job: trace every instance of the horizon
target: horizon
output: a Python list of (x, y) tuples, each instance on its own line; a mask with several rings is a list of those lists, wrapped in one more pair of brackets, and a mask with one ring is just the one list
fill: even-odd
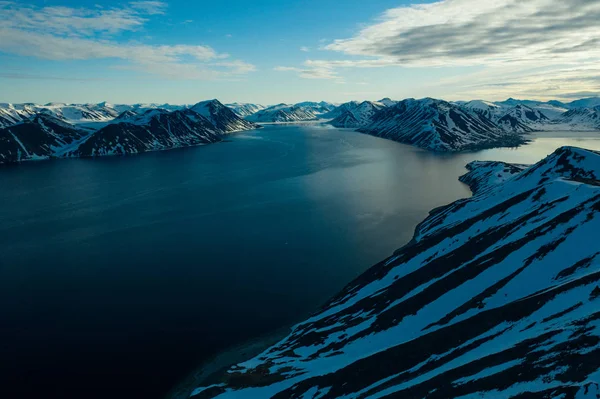
[(267, 104), (294, 103), (319, 98), (334, 103), (370, 98), (442, 98), (449, 101), (467, 101), (472, 98), (503, 102), (508, 97), (566, 102), (600, 95), (600, 50), (594, 45), (600, 38), (597, 22), (600, 18), (600, 3), (575, 0), (566, 5), (557, 0), (534, 0), (525, 5), (512, 0), (483, 4), (474, 0), (410, 1), (381, 0), (368, 3), (356, 0), (345, 1), (343, 13), (338, 2), (309, 0), (301, 5), (287, 4), (271, 0), (257, 0), (251, 3), (236, 0), (227, 4), (187, 4), (180, 0), (164, 1), (109, 1), (100, 6), (89, 0), (37, 0), (25, 4), (9, 1), (0, 1), (0, 15), (8, 24), (0, 30), (0, 61), (4, 65), (0, 80), (5, 92), (13, 93), (8, 102), (45, 104), (51, 102), (74, 104), (107, 102), (115, 104), (151, 103), (190, 104), (199, 98), (217, 98), (224, 103), (234, 102)]
[[(263, 104), (255, 102), (245, 102), (237, 101), (227, 102), (223, 101), (218, 98), (213, 98), (209, 99), (203, 99), (195, 102), (187, 103), (149, 102), (127, 103), (121, 103), (108, 101), (90, 102), (71, 102), (53, 101), (42, 103), (38, 103), (29, 101), (21, 102), (16, 102), (0, 101), (0, 106), (13, 105), (23, 105), (27, 104), (47, 106), (56, 105), (97, 105), (101, 104), (114, 105), (153, 105), (192, 106), (202, 102), (213, 101), (218, 101), (224, 105), (240, 104), (251, 104), (269, 107), (280, 105), (294, 105), (305, 102), (311, 102), (316, 103), (325, 102), (334, 105), (339, 105), (344, 103), (322, 100), (306, 100), (294, 103), (274, 102), (276, 103)], [(575, 101), (594, 99), (600, 98), (600, 96), (585, 97), (569, 99), (569, 101), (562, 101), (558, 99), (542, 100), (531, 98), (519, 98), (509, 97), (503, 100), (494, 101), (480, 98), (475, 99), (449, 100), (428, 96), (419, 98), (410, 97), (399, 99), (388, 97), (383, 97), (378, 100), (366, 99), (354, 99), (343, 102), (363, 102), (367, 101), (374, 102), (379, 102), (386, 99), (398, 102), (411, 99), (418, 100), (418, 101), (428, 99), (439, 100), (454, 103), (480, 101), (484, 102), (499, 103), (511, 101), (522, 102), (530, 102), (547, 103), (555, 101), (560, 102), (566, 105)]]

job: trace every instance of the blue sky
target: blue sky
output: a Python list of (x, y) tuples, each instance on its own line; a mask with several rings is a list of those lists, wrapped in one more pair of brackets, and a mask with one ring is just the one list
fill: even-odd
[(479, 98), (498, 100), (509, 96), (546, 99), (556, 98), (566, 99), (600, 94), (598, 32), (597, 23), (600, 13), (598, 2), (572, 0), (566, 7), (560, 0), (529, 0), (526, 7), (516, 0), (500, 0), (486, 4), (473, 0), (414, 1), (366, 0), (304, 0), (300, 2), (261, 0), (197, 1), (112, 1), (106, 2), (59, 0), (18, 2), (0, 0), (0, 16), (4, 26), (0, 26), (0, 102), (108, 102), (119, 103), (149, 102), (192, 103), (206, 98), (267, 104), (312, 100), (345, 101), (355, 99), (403, 98), (432, 96), (453, 100)]

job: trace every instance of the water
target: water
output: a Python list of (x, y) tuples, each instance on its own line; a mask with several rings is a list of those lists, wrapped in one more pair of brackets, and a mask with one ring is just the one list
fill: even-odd
[(535, 162), (565, 143), (600, 149), (598, 138), (570, 139), (539, 136), (531, 146), (443, 156), (354, 132), (315, 125), (276, 126), (233, 136), (228, 143), (128, 157), (38, 162), (0, 168), (0, 376), (0, 391), (0, 397), (121, 398), (159, 398), (204, 360), (229, 347), (301, 320), (357, 275), (411, 239), (413, 229), (431, 209), (471, 194), (457, 179), (467, 162), (476, 159), (498, 159), (522, 163)]

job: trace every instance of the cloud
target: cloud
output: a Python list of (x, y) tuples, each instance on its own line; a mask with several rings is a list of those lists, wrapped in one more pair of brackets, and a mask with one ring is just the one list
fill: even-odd
[(229, 58), (228, 54), (219, 53), (208, 45), (152, 45), (131, 41), (124, 42), (117, 39), (122, 32), (134, 32), (142, 30), (149, 17), (165, 13), (166, 4), (159, 1), (134, 1), (120, 8), (105, 9), (101, 8), (92, 9), (61, 7), (45, 7), (41, 8), (9, 2), (0, 2), (0, 19), (4, 22), (0, 29), (0, 51), (8, 53), (51, 60), (78, 60), (111, 59), (126, 61), (118, 68), (135, 70), (159, 75), (169, 78), (212, 79), (224, 78), (253, 71), (255, 67), (245, 62)]
[(300, 49), (300, 51), (305, 52), (310, 52), (310, 48), (306, 46), (301, 46)]
[(274, 68), (275, 71), (286, 72), (297, 72), (300, 77), (307, 79), (324, 79), (341, 80), (340, 78), (333, 69), (327, 66), (325, 67), (318, 67), (302, 68), (282, 66), (278, 66)]
[(551, 61), (581, 59), (600, 56), (600, 31), (597, 24), (600, 19), (600, 2), (592, 0), (529, 0), (525, 2), (520, 0), (498, 0), (493, 2), (470, 0), (447, 0), (429, 4), (420, 4), (387, 10), (377, 23), (365, 28), (352, 38), (337, 40), (326, 46), (326, 49), (347, 54), (390, 59), (403, 66), (460, 65), (497, 65), (502, 63)]
[[(307, 77), (312, 74), (323, 75), (322, 71), (327, 71), (329, 77), (338, 76), (338, 71), (349, 68), (414, 67), (481, 67), (496, 72), (517, 67), (517, 78), (520, 70), (542, 65), (552, 67), (553, 71), (539, 75), (528, 75), (527, 79), (516, 79), (505, 87), (513, 89), (525, 80), (531, 90), (551, 89), (552, 93), (558, 93), (557, 86), (564, 91), (567, 81), (579, 87), (573, 91), (596, 91), (592, 87), (597, 71), (586, 67), (600, 63), (600, 2), (596, 0), (500, 0), (492, 1), (470, 0), (443, 0), (432, 3), (403, 6), (387, 10), (375, 21), (366, 25), (350, 38), (332, 40), (321, 49), (336, 53), (334, 59), (307, 60), (298, 71), (302, 77)], [(551, 75), (563, 71), (565, 66), (578, 67), (570, 69), (567, 75)], [(498, 77), (490, 75), (491, 81)]]

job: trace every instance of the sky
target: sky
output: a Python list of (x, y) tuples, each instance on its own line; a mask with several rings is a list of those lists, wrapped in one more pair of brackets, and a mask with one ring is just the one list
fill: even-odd
[(191, 1), (176, 0), (126, 1), (68, 0), (0, 1), (0, 102), (54, 102), (85, 103), (92, 102), (189, 104), (216, 97), (223, 102), (245, 102), (269, 104), (324, 100), (338, 102), (389, 97), (393, 99), (432, 97), (453, 100), (522, 98), (566, 101), (600, 94), (600, 0), (444, 0), (440, 1), (380, 0), (309, 0), (297, 1), (265, 0)]

